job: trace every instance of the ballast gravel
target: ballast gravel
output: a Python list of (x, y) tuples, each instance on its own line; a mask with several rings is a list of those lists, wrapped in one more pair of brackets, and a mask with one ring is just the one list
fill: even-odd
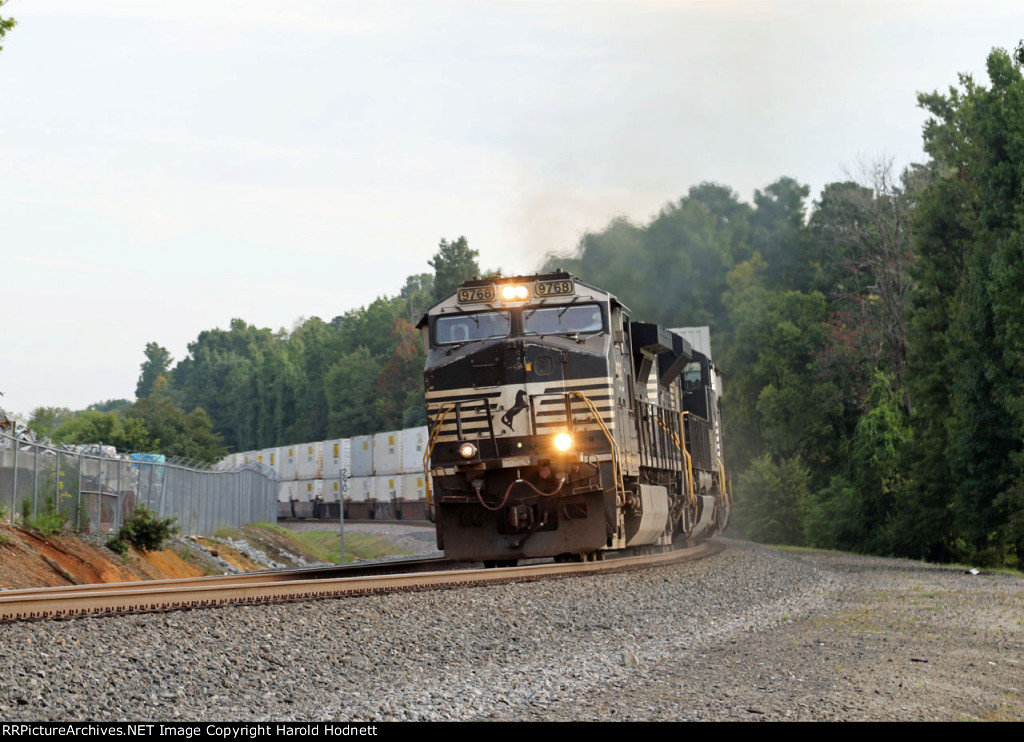
[(977, 575), (912, 562), (817, 554), (795, 554), (725, 539), (725, 551), (698, 562), (605, 576), (293, 604), (0, 626), (0, 719), (69, 721), (388, 720), (581, 720), (1024, 719), (1024, 577)]

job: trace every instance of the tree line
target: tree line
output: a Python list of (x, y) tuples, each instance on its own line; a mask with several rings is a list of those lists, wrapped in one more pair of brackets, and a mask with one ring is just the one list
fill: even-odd
[(736, 491), (735, 523), (742, 534), (758, 540), (933, 559), (1024, 566), (1024, 92), (1024, 44), (1012, 54), (997, 49), (987, 58), (988, 88), (963, 75), (947, 93), (920, 94), (918, 104), (930, 114), (923, 133), (928, 161), (895, 174), (890, 163), (877, 162), (858, 178), (828, 184), (808, 208), (809, 189), (788, 177), (755, 192), (752, 206), (741, 202), (730, 188), (702, 183), (642, 227), (620, 218), (600, 232), (584, 235), (576, 252), (548, 258), (547, 267), (561, 266), (617, 293), (638, 318), (671, 326), (710, 324), (714, 354), (723, 370), (727, 453)]

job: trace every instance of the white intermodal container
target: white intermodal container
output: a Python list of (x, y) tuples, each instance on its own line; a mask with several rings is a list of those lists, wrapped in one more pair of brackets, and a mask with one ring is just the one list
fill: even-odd
[(280, 482), (278, 490), (278, 516), (284, 518), (292, 517), (296, 515), (293, 499), (294, 496), (292, 491), (291, 482)]
[(338, 479), (342, 468), (347, 469), (351, 475), (351, 439), (335, 439), (323, 442), (323, 463), (322, 478), (326, 480)]
[(276, 472), (280, 473), (280, 468), (279, 448), (268, 448), (261, 451), (258, 457), (259, 461), (272, 469)]
[(406, 474), (424, 471), (424, 456), (428, 441), (428, 430), (426, 426), (401, 430), (402, 440), (402, 472)]
[(402, 452), (403, 430), (375, 433), (373, 443), (373, 463), (374, 473), (379, 476), (384, 475), (397, 474), (402, 471)]
[(324, 441), (297, 444), (295, 455), (295, 475), (297, 479), (302, 480), (318, 479), (322, 476)]
[(403, 485), (403, 477), (399, 474), (390, 474), (388, 475), (379, 475), (375, 477), (376, 481), (376, 497), (378, 501), (395, 501), (402, 497)]
[(402, 498), (407, 501), (413, 501), (424, 500), (426, 496), (425, 477), (423, 471), (416, 473), (407, 473), (402, 475)]
[(347, 497), (354, 502), (364, 502), (376, 499), (376, 477), (351, 477), (349, 483)]
[(280, 466), (280, 476), (282, 481), (296, 479), (296, 473), (295, 460), (299, 449), (298, 445), (292, 445), (282, 446), (279, 448)]
[(323, 497), (325, 502), (334, 503), (341, 501), (341, 482), (337, 479), (326, 479), (321, 481), (323, 482)]
[(289, 482), (282, 482), (282, 487), (287, 494), (288, 502), (302, 503), (306, 503), (310, 502), (310, 496), (314, 493), (307, 491), (306, 482), (299, 482), (293, 480)]
[(362, 435), (351, 438), (351, 462), (352, 476), (359, 477), (369, 477), (373, 475), (374, 471), (374, 456), (373, 435)]
[(324, 482), (321, 480), (300, 480), (295, 483), (300, 493), (299, 498), (302, 501), (307, 501), (312, 502), (320, 500), (322, 501), (324, 496)]

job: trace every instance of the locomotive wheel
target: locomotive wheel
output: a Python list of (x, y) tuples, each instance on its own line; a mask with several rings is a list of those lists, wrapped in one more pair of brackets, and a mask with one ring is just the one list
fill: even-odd
[(507, 560), (483, 560), (484, 567), (488, 569), (497, 568), (514, 567), (518, 565), (518, 559), (511, 559)]

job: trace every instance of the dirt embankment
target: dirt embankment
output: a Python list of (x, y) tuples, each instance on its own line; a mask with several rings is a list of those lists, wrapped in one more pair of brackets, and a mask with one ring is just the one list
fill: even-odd
[(132, 549), (123, 557), (103, 547), (104, 537), (63, 534), (44, 537), (30, 530), (0, 526), (0, 587), (8, 589), (190, 577), (223, 572), (223, 568), (203, 549), (177, 541), (167, 549), (149, 552)]

